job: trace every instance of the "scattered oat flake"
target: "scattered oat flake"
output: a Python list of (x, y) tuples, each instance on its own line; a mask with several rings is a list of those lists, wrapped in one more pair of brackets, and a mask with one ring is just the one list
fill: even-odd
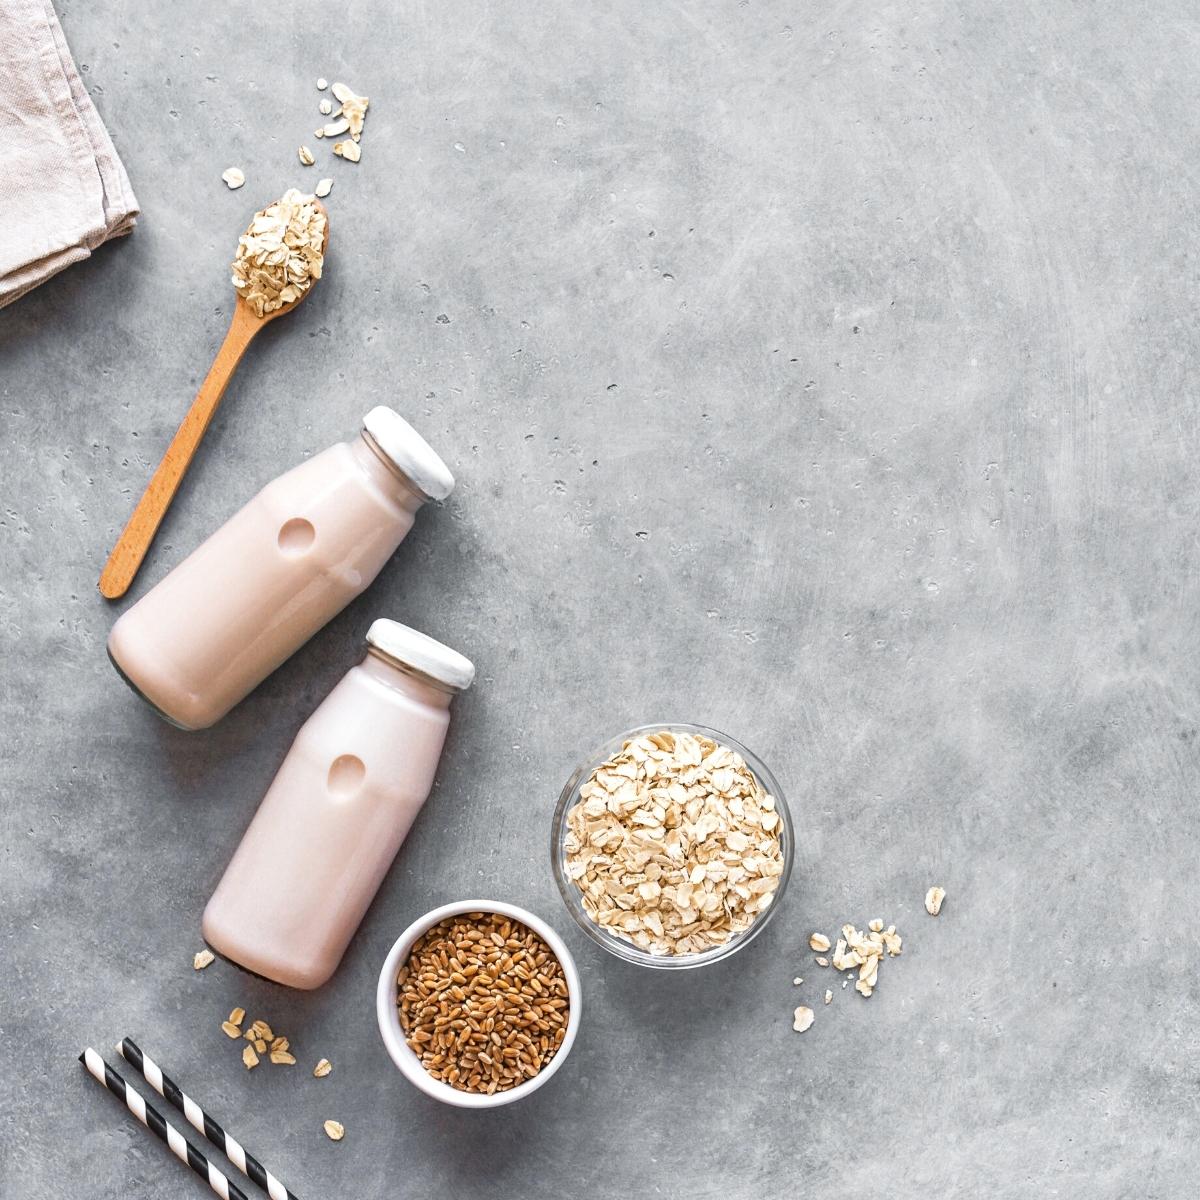
[(902, 953), (902, 938), (895, 931), (895, 926), (889, 926), (885, 932), (882, 921), (877, 919), (868, 923), (868, 932), (860, 931), (851, 924), (844, 925), (837, 943), (833, 960), (834, 968), (846, 971), (848, 980), (855, 980), (855, 989), (866, 998), (872, 995), (878, 981), (879, 968), (885, 957), (895, 957)]
[[(880, 967), (886, 958), (899, 956), (902, 952), (902, 939), (893, 924), (885, 927), (882, 919), (874, 918), (869, 921), (866, 930), (860, 930), (850, 923), (843, 925), (832, 954), (832, 964), (835, 970), (847, 972), (841, 985), (844, 990), (853, 982), (857, 992), (865, 998), (872, 996), (877, 986)], [(833, 996), (833, 989), (825, 989), (823, 999), (825, 1004), (831, 1004)], [(829, 943), (821, 934), (813, 934), (810, 942), (815, 948), (820, 940)], [(814, 960), (821, 966), (829, 965), (829, 959), (821, 955)], [(798, 1020), (803, 1010), (797, 1009)]]
[(215, 956), (211, 951), (206, 948), (196, 953), (193, 958), (193, 966), (196, 971), (202, 970), (211, 964), (215, 960)]
[(246, 1013), (244, 1008), (240, 1007), (235, 1007), (229, 1015), (228, 1022), (239, 1026), (244, 1022)]
[(235, 1040), (241, 1038), (241, 1029), (237, 1024), (231, 1021), (224, 1021), (221, 1027), (223, 1032), (230, 1038)]
[(336, 1141), (341, 1141), (345, 1134), (344, 1126), (340, 1122), (331, 1119), (325, 1121), (323, 1125), (324, 1131), (331, 1140)]
[(315, 194), (318, 198), (323, 198), (327, 197), (332, 189), (334, 181), (332, 178), (324, 178), (319, 180), (314, 190)]
[(322, 77), (317, 80), (316, 86), (318, 90), (323, 91), (327, 89), (329, 85), (327, 80)]
[(328, 1075), (332, 1070), (332, 1065), (328, 1059), (323, 1058), (318, 1061), (313, 1072), (314, 1077), (322, 1078)]
[(366, 113), (369, 106), (369, 98), (355, 94), (345, 83), (335, 82), (332, 86), (333, 94), (340, 103), (339, 113), (346, 119), (351, 137), (356, 143), (360, 140)]
[(942, 887), (938, 886), (934, 886), (929, 889), (925, 898), (925, 907), (930, 916), (937, 916), (940, 912), (946, 893)]
[(319, 110), (321, 114), (327, 116), (331, 114), (333, 110), (333, 106), (330, 100), (324, 97), (319, 103)]
[(294, 1065), (297, 1061), (294, 1056), (285, 1050), (272, 1050), (269, 1056), (272, 1063), (278, 1065)]
[(831, 946), (829, 938), (820, 933), (815, 932), (810, 935), (809, 942), (811, 949), (818, 952), (824, 952), (829, 950)]
[(812, 1009), (805, 1006), (799, 1006), (794, 1011), (793, 1030), (797, 1032), (803, 1032), (810, 1028), (815, 1019), (815, 1015)]
[(315, 159), (310, 149), (306, 145), (301, 145), (298, 149), (298, 156), (302, 165), (307, 166), (314, 165)]
[(322, 129), (322, 135), (326, 137), (331, 137), (339, 135), (348, 131), (350, 127), (348, 119), (341, 118), (332, 122), (326, 123)]
[(245, 176), (242, 170), (236, 167), (230, 167), (223, 172), (221, 177), (230, 190), (235, 190), (243, 186), (245, 182)]
[(342, 141), (335, 143), (333, 149), (335, 154), (343, 158), (348, 161), (356, 163), (360, 161), (361, 155), (361, 149), (358, 143), (352, 141)]
[(248, 1070), (254, 1069), (259, 1063), (259, 1057), (252, 1046), (248, 1045), (243, 1048), (242, 1057), (244, 1064)]
[(794, 986), (800, 986), (803, 982), (803, 978), (798, 976), (794, 977), (792, 982)]

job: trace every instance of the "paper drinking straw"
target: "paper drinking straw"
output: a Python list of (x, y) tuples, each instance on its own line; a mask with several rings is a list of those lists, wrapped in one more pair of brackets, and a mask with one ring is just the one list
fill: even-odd
[(237, 1167), (274, 1200), (296, 1200), (295, 1196), (253, 1156), (249, 1153), (193, 1100), (188, 1096), (129, 1038), (125, 1038), (117, 1047), (118, 1052), (138, 1071), (152, 1088), (184, 1115), (188, 1122), (226, 1155)]
[(170, 1148), (173, 1154), (208, 1182), (213, 1191), (224, 1200), (248, 1200), (245, 1194), (226, 1178), (224, 1174), (189, 1143), (185, 1137), (123, 1080), (90, 1046), (79, 1057), (81, 1062), (94, 1078), (125, 1103), (130, 1112)]

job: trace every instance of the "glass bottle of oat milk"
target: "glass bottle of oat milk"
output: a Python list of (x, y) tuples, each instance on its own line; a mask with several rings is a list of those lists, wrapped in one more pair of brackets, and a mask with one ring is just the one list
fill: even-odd
[(217, 952), (256, 973), (283, 984), (302, 989), (317, 988), (331, 977), (432, 787), (447, 730), (451, 699), (474, 680), (474, 665), (462, 655), (427, 636), (393, 621), (380, 619), (369, 628), (367, 656), (343, 678), (302, 727), (205, 910), (202, 927), (205, 940)]
[(214, 724), (372, 582), (413, 525), (416, 512), (429, 500), (444, 500), (455, 486), (446, 464), (407, 422), (388, 407), (376, 407), (364, 418), (361, 437), (331, 447), (271, 482), (118, 620), (108, 639), (108, 654), (121, 675), (159, 714), (182, 728), (196, 730)]

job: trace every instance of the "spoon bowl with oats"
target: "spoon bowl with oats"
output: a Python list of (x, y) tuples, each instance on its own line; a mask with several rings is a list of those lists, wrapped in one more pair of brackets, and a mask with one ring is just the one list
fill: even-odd
[(232, 282), (237, 294), (229, 330), (196, 396), (111, 553), (98, 582), (101, 594), (109, 600), (119, 598), (128, 590), (219, 405), (229, 381), (254, 337), (270, 322), (295, 310), (321, 278), (329, 237), (328, 213), (318, 197), (291, 188), (279, 199), (256, 213), (239, 241), (232, 266)]

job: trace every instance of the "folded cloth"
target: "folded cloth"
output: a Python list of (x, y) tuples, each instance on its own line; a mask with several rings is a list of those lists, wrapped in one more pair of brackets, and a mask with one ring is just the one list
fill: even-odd
[(0, 0), (0, 162), (5, 170), (0, 185), (0, 308), (67, 266), (87, 258), (96, 247), (131, 230), (138, 212), (136, 198), (109, 136), (79, 76), (59, 22), (49, 0)]

